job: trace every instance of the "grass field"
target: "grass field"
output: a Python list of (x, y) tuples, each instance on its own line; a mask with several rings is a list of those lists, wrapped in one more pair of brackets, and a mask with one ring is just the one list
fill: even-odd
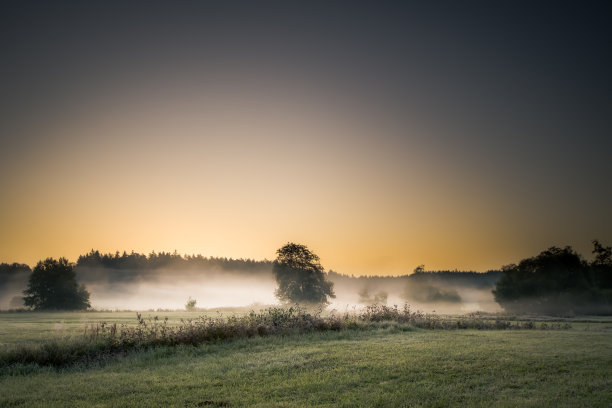
[[(82, 334), (87, 326), (102, 322), (111, 322), (119, 324), (137, 325), (137, 312), (131, 311), (121, 311), (119, 312), (24, 312), (18, 313), (0, 312), (0, 347), (20, 343), (36, 343), (48, 340), (49, 338), (68, 337)], [(168, 317), (169, 324), (176, 324), (182, 319), (194, 318), (204, 315), (216, 316), (219, 312), (208, 312), (196, 311), (192, 312), (178, 311), (148, 312), (141, 312), (144, 319), (152, 319), (156, 316), (162, 319)]]
[[(497, 406), (612, 407), (612, 338), (611, 323), (576, 324), (573, 329), (556, 331), (526, 330), (380, 330), (328, 332), (234, 340), (193, 347), (160, 348), (130, 353), (99, 364), (58, 369), (32, 366), (15, 367), (0, 377), (0, 407), (64, 407), (68, 406), (129, 407), (191, 407), (206, 406), (307, 407)], [(65, 334), (99, 318), (110, 321), (135, 320), (133, 313), (104, 315), (95, 313), (74, 314), (0, 313), (1, 341), (6, 344), (30, 340), (39, 341), (43, 333), (53, 332), (57, 318), (64, 322)], [(179, 320), (190, 315), (177, 313), (171, 317)]]

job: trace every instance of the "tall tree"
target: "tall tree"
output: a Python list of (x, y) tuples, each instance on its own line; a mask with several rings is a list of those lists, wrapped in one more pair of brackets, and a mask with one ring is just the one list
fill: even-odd
[(612, 247), (604, 246), (597, 240), (593, 240), (592, 242), (594, 246), (592, 253), (595, 254), (595, 259), (592, 261), (591, 266), (594, 283), (601, 289), (612, 289)]
[(507, 310), (512, 312), (547, 313), (563, 313), (578, 310), (586, 304), (588, 298), (592, 295), (591, 291), (593, 287), (590, 276), (589, 265), (570, 247), (561, 248), (552, 247), (533, 257), (524, 259), (517, 265), (509, 265), (502, 268), (502, 274), (493, 292), (496, 301)]
[(318, 256), (309, 250), (306, 246), (293, 243), (288, 243), (277, 251), (277, 258), (274, 263), (273, 270), (278, 286), (276, 293), (277, 298), (285, 303), (293, 303), (315, 305), (321, 305), (329, 303), (327, 298), (334, 298), (333, 283), (328, 280), (323, 268), (320, 263)]
[(50, 258), (43, 261), (39, 261), (29, 278), (28, 287), (24, 292), (24, 302), (26, 306), (34, 308), (36, 310), (83, 310), (90, 307), (89, 298), (89, 294), (84, 285), (78, 285), (76, 281), (76, 276), (73, 265), (64, 258), (57, 260)]

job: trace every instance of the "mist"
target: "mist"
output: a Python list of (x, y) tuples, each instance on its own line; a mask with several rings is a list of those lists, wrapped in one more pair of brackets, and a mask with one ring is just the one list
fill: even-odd
[(28, 265), (15, 263), (11, 264), (2, 263), (0, 266), (0, 309), (14, 309), (21, 308), (24, 306), (22, 298), (22, 291), (26, 289), (29, 275), (32, 272)]
[[(332, 300), (330, 307), (339, 310), (363, 307), (373, 303), (377, 296), (386, 295), (386, 304), (399, 306), (407, 303), (411, 308), (420, 310), (427, 313), (460, 314), (479, 311), (495, 313), (503, 310), (494, 299), (492, 289), (498, 277), (497, 272), (492, 271), (485, 273), (461, 272), (431, 272), (393, 277), (352, 277), (332, 272), (328, 275), (334, 283), (336, 298)], [(371, 302), (364, 301), (363, 293), (370, 294)]]
[[(155, 309), (183, 309), (189, 297), (196, 300), (196, 308), (212, 309), (217, 308), (246, 307), (260, 305), (272, 305), (280, 303), (274, 294), (277, 285), (272, 274), (265, 276), (248, 276), (228, 273), (224, 274), (206, 275), (200, 278), (176, 274), (160, 275), (157, 280), (122, 283), (95, 283), (87, 286), (91, 294), (90, 300), (93, 308), (98, 309), (140, 310)], [(383, 284), (373, 284), (364, 286), (373, 297), (383, 291), (387, 296), (386, 305), (402, 305), (406, 302), (414, 309), (430, 312), (453, 314), (479, 311), (498, 312), (502, 310), (494, 300), (491, 289), (483, 288), (460, 287), (441, 283), (425, 286), (412, 282), (408, 279), (393, 278)], [(337, 297), (330, 300), (329, 310), (343, 311), (367, 306), (369, 302), (363, 302), (356, 288), (364, 289), (359, 283), (339, 282), (333, 286)], [(431, 296), (409, 295), (417, 293)], [(456, 297), (447, 295), (456, 293)]]
[[(96, 250), (78, 258), (75, 269), (78, 282), (85, 285), (90, 294), (90, 305), (97, 310), (169, 310), (184, 309), (189, 299), (196, 300), (195, 309), (262, 307), (280, 304), (275, 295), (277, 285), (273, 272), (273, 263), (269, 261), (257, 261), (246, 259), (208, 258), (200, 256), (184, 256), (174, 253), (152, 253), (148, 255), (133, 253), (101, 254)], [(493, 297), (492, 291), (500, 275), (500, 271), (491, 271), (484, 273), (449, 271), (425, 272), (421, 270), (410, 275), (396, 276), (364, 276), (356, 277), (329, 271), (326, 276), (334, 285), (335, 298), (331, 298), (328, 310), (343, 311), (362, 308), (375, 303), (400, 306), (406, 303), (416, 310), (449, 314), (459, 314), (477, 311), (498, 312), (502, 310)], [(13, 264), (2, 264), (0, 292), (0, 309), (15, 309), (23, 307), (22, 298), (31, 270), (27, 265)]]
[(216, 273), (209, 271), (182, 271), (162, 269), (150, 274), (147, 279), (140, 279), (123, 282), (110, 281), (106, 282), (96, 282), (86, 286), (91, 293), (90, 300), (92, 307), (96, 309), (142, 310), (153, 309), (183, 309), (189, 298), (196, 299), (196, 308), (242, 307), (258, 304), (271, 304), (276, 303), (274, 292), (276, 285), (271, 273), (267, 275), (249, 275), (232, 271), (226, 271), (222, 273)]
[[(196, 307), (205, 309), (235, 307), (245, 307), (255, 305), (271, 305), (279, 303), (274, 294), (277, 285), (272, 273), (252, 275), (230, 271), (215, 274), (208, 271), (193, 271), (183, 274), (178, 271), (165, 270), (155, 275), (154, 279), (132, 281), (125, 283), (97, 283), (86, 285), (91, 294), (90, 301), (95, 309), (125, 309), (136, 310), (159, 309), (183, 309), (189, 297), (197, 301)], [(461, 286), (440, 282), (423, 285), (408, 278), (394, 277), (379, 283), (363, 284), (360, 279), (335, 281), (334, 288), (337, 298), (331, 299), (328, 309), (340, 311), (367, 306), (358, 294), (365, 287), (373, 296), (382, 292), (387, 294), (386, 305), (402, 305), (407, 302), (412, 308), (428, 312), (435, 312), (452, 314), (478, 311), (495, 312), (501, 311), (499, 305), (495, 302), (490, 288), (480, 288)]]

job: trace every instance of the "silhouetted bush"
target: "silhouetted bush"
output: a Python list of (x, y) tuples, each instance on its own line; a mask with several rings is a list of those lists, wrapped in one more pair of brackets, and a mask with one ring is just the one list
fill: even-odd
[(404, 300), (409, 301), (416, 301), (424, 303), (459, 303), (463, 300), (455, 289), (448, 289), (437, 287), (433, 285), (415, 281), (407, 284), (403, 296)]
[(536, 313), (559, 314), (586, 313), (612, 313), (612, 292), (606, 287), (612, 268), (610, 257), (610, 248), (603, 247), (594, 240), (596, 257), (592, 263), (588, 263), (570, 247), (560, 248), (552, 247), (531, 258), (524, 259), (517, 265), (512, 264), (502, 268), (502, 275), (493, 291), (496, 301), (508, 311), (515, 313)]
[(76, 281), (76, 277), (73, 265), (64, 258), (57, 260), (48, 257), (46, 260), (38, 262), (29, 278), (28, 287), (24, 292), (24, 302), (26, 306), (31, 307), (36, 310), (83, 310), (90, 307), (89, 298), (89, 294), (83, 285), (78, 285)]
[(192, 311), (196, 310), (196, 308), (197, 300), (193, 299), (190, 296), (185, 305), (185, 310), (188, 311)]
[(363, 288), (359, 293), (359, 304), (369, 305), (378, 304), (386, 305), (388, 298), (388, 292), (381, 290), (374, 294), (374, 296), (371, 296), (367, 288)]

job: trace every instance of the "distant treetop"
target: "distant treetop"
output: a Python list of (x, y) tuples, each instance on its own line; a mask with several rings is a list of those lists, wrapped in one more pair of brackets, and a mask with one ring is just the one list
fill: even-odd
[(314, 272), (322, 272), (323, 268), (320, 263), (320, 258), (312, 252), (304, 245), (292, 243), (289, 243), (277, 250), (277, 255), (276, 263), (286, 267), (299, 269), (310, 270)]
[(133, 251), (130, 254), (123, 250), (123, 254), (118, 251), (113, 254), (109, 253), (104, 254), (92, 249), (89, 253), (79, 256), (77, 263), (77, 267), (87, 267), (119, 269), (143, 269), (172, 268), (199, 268), (208, 269), (213, 268), (239, 270), (252, 270), (262, 266), (268, 271), (271, 266), (271, 261), (257, 261), (249, 259), (237, 259), (221, 257), (205, 257), (201, 255), (182, 255), (176, 252), (152, 252), (148, 255), (138, 253)]

